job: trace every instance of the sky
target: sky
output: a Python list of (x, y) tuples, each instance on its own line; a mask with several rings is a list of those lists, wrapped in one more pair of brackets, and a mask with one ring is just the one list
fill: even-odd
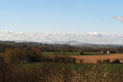
[(63, 32), (78, 33), (97, 32), (101, 33), (118, 34), (123, 34), (122, 32), (123, 30), (123, 10), (122, 12), (123, 6), (123, 0), (0, 0), (0, 30), (10, 30), (20, 32)]

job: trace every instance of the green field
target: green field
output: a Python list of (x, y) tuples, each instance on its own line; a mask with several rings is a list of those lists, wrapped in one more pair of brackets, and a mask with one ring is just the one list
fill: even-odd
[(62, 56), (65, 55), (71, 55), (69, 56), (74, 55), (80, 55), (80, 52), (42, 52), (43, 55), (51, 56), (58, 55)]
[[(42, 52), (42, 55), (51, 56), (58, 55), (63, 56), (64, 55), (71, 56), (75, 55), (73, 56), (80, 56), (81, 55), (80, 52)], [(106, 54), (102, 54), (98, 52), (84, 52), (83, 55), (104, 55)]]
[(83, 73), (87, 71), (87, 68), (89, 70), (90, 69), (95, 65), (93, 64), (79, 64), (67, 63), (69, 64), (65, 63), (51, 63), (47, 62), (39, 63), (41, 62), (37, 62), (33, 63), (26, 63), (22, 66), (25, 68), (30, 69), (40, 68), (44, 65), (46, 64), (47, 65), (51, 66), (51, 68), (56, 66), (59, 67), (59, 66), (64, 68), (68, 67), (73, 70), (75, 70), (80, 73)]
[(82, 67), (86, 67), (90, 66), (88, 67), (95, 65), (93, 64), (80, 64), (66, 63), (57, 63), (43, 62), (44, 63), (40, 62), (29, 62), (31, 63), (27, 63), (23, 64), (23, 67), (26, 68), (36, 68), (40, 67), (44, 64), (54, 65), (59, 66), (64, 66), (62, 67), (68, 66), (74, 69), (77, 69), (81, 67), (84, 68)]
[(92, 69), (93, 66), (96, 65), (102, 69), (105, 69), (101, 66), (106, 65), (106, 67), (108, 71), (108, 72), (112, 74), (114, 72), (116, 72), (120, 70), (121, 71), (123, 71), (123, 64), (79, 64), (67, 63), (69, 64), (65, 63), (57, 63), (43, 62), (44, 63), (38, 62), (34, 62), (32, 63), (27, 63), (23, 64), (23, 67), (28, 69), (32, 68), (31, 69), (39, 68), (42, 67), (43, 64), (45, 64), (53, 66), (58, 66), (65, 67), (69, 67), (74, 70), (78, 71), (79, 73), (83, 72), (82, 73)]
[(104, 55), (106, 54), (102, 54), (98, 52), (84, 52), (84, 55)]

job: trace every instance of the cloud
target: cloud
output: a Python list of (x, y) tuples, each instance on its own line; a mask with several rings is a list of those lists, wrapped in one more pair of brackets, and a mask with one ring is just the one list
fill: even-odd
[(113, 16), (114, 19), (118, 21), (123, 22), (123, 16)]
[(97, 32), (88, 32), (88, 35), (93, 36), (101, 36), (103, 35)]
[(96, 32), (88, 32), (88, 35), (98, 35), (98, 33)]
[[(25, 42), (34, 42), (49, 43), (49, 44), (52, 43), (65, 44), (67, 39), (68, 39), (67, 33), (27, 33), (23, 32), (23, 33), (11, 31), (5, 30), (0, 30), (0, 40), (6, 41), (10, 41)], [(123, 43), (123, 38), (122, 34), (121, 36), (119, 36), (116, 34), (112, 36), (113, 35), (105, 35), (101, 33), (102, 35), (100, 38), (100, 33), (96, 32), (89, 32), (88, 34), (90, 35), (84, 34), (71, 34), (71, 33), (69, 34), (71, 43), (72, 41), (76, 42), (71, 44), (78, 44), (78, 42), (81, 43), (87, 43), (102, 44), (123, 44), (122, 41)]]

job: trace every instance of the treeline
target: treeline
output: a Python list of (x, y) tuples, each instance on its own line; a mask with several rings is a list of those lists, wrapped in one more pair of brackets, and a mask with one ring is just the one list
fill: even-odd
[(33, 48), (37, 48), (41, 51), (39, 52), (78, 52), (82, 51), (87, 52), (97, 52), (106, 51), (108, 50), (112, 53), (123, 53), (123, 46), (113, 45), (96, 45), (90, 46), (86, 45), (88, 46), (84, 45), (85, 46), (78, 45), (80, 46), (74, 45), (60, 44), (43, 44), (39, 43), (27, 42), (20, 42), (16, 43), (18, 42), (6, 41), (0, 41), (0, 53), (4, 53), (7, 48), (9, 48), (13, 49), (17, 48), (21, 50), (24, 49), (29, 51)]
[[(21, 64), (29, 62), (45, 62), (60, 63), (77, 63), (78, 60), (79, 63), (83, 63), (83, 59), (77, 60), (79, 59), (73, 58), (71, 57), (66, 55), (62, 56), (57, 55), (55, 56), (56, 55), (52, 56), (42, 55), (42, 51), (41, 53), (39, 48), (33, 48), (29, 51), (24, 49), (19, 50), (21, 49), (15, 48), (16, 49), (7, 48), (4, 53), (3, 53), (0, 55), (2, 59), (3, 58), (5, 62), (10, 64), (14, 64), (18, 65), (16, 64)], [(112, 62), (108, 59), (103, 61), (98, 60), (97, 63), (120, 63), (120, 60), (118, 59), (112, 61), (114, 62)]]
[(59, 63), (57, 62), (62, 63), (75, 63), (76, 62), (75, 59), (67, 56), (50, 56), (42, 55), (42, 53), (39, 48), (31, 48), (30, 50), (15, 48), (7, 48), (4, 53), (1, 54), (1, 57), (4, 59), (6, 63), (15, 64), (20, 64), (28, 62), (52, 62)]

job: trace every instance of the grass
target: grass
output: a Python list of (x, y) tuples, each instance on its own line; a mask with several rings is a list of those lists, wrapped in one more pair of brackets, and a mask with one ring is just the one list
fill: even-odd
[(69, 56), (76, 55), (80, 55), (80, 52), (42, 52), (42, 54), (48, 56), (52, 56), (56, 55), (61, 56), (68, 55)]
[(120, 69), (123, 69), (123, 64), (109, 64), (108, 67), (108, 71), (113, 72)]
[(71, 67), (73, 69), (85, 68), (89, 67), (89, 68), (95, 64), (81, 64), (67, 63), (58, 63), (44, 62), (31, 62), (29, 63), (24, 63), (23, 66), (25, 68), (36, 68), (40, 67), (44, 64), (48, 64), (57, 65), (58, 66), (59, 65), (64, 67), (67, 66)]
[(98, 52), (84, 52), (84, 55), (104, 55), (106, 54), (102, 54)]
[[(64, 63), (57, 63), (43, 62), (44, 63), (40, 62), (32, 62), (34, 63), (30, 62), (32, 63), (27, 63), (23, 64), (24, 69), (25, 68), (29, 68), (27, 69), (34, 68), (32, 69), (36, 68), (40, 68), (43, 64), (46, 64), (54, 66), (58, 66), (69, 67), (74, 70), (75, 70), (80, 73), (85, 73), (87, 70), (88, 68), (88, 70), (92, 68), (95, 64), (80, 64), (66, 63), (68, 64)], [(110, 74), (111, 74), (116, 71), (118, 71), (120, 70), (118, 69), (123, 70), (123, 64), (107, 64), (107, 69), (109, 73)], [(98, 64), (96, 65), (100, 65), (100, 66), (104, 64)], [(102, 67), (102, 69), (103, 69), (103, 68)]]
[(57, 63), (43, 62), (44, 63), (38, 62), (32, 62), (34, 63), (30, 62), (32, 63), (27, 63), (23, 64), (23, 67), (27, 69), (32, 69), (39, 68), (43, 66), (43, 64), (47, 64), (51, 66), (55, 66), (53, 67), (57, 66), (60, 67), (58, 66), (64, 67), (68, 67), (72, 69), (72, 70), (76, 70), (77, 72), (81, 74), (82, 73), (84, 73), (88, 70), (86, 69), (90, 69), (95, 65), (93, 64), (80, 64), (66, 63)]
[[(43, 55), (50, 56), (55, 56), (53, 55), (62, 56), (66, 55), (69, 56), (80, 56), (81, 55), (80, 52), (42, 52)], [(98, 52), (84, 52), (83, 55), (105, 55), (107, 54), (102, 54)]]
[(28, 63), (24, 63), (22, 66), (25, 68), (38, 68), (42, 66), (44, 64), (40, 62), (30, 62)]

